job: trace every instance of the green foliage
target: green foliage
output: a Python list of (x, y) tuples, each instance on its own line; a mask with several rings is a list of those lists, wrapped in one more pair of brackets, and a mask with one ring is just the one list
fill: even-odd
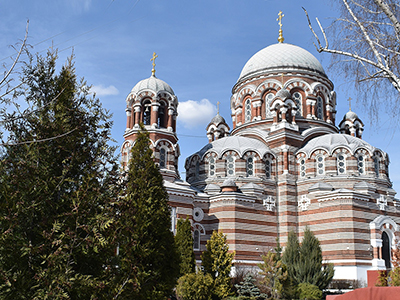
[(178, 253), (180, 254), (180, 276), (183, 276), (184, 274), (193, 273), (195, 272), (195, 265), (196, 267), (195, 257), (193, 249), (193, 240), (191, 228), (191, 224), (188, 218), (184, 219), (178, 219), (177, 224), (177, 228), (175, 238), (175, 242), (177, 246)]
[(386, 270), (380, 270), (379, 273), (376, 284), (374, 285), (383, 287), (388, 286), (388, 275)]
[(213, 298), (218, 299), (223, 299), (231, 294), (230, 275), (232, 265), (232, 261), (234, 256), (234, 252), (229, 252), (229, 247), (226, 236), (221, 232), (213, 231), (210, 240), (207, 241), (206, 250), (201, 254), (202, 263), (204, 270), (205, 274), (211, 274), (214, 281), (213, 286)]
[(110, 227), (113, 223), (113, 216), (109, 204), (116, 198), (117, 192), (118, 168), (113, 154), (115, 149), (109, 146), (111, 131), (110, 115), (102, 108), (99, 100), (89, 95), (89, 88), (84, 80), (78, 81), (71, 57), (56, 75), (56, 63), (57, 55), (53, 52), (49, 52), (46, 57), (31, 57), (31, 61), (24, 67), (22, 80), (26, 89), (20, 93), (25, 99), (31, 112), (23, 118), (13, 118), (10, 114), (11, 121), (4, 125), (9, 132), (8, 145), (4, 147), (0, 157), (0, 275), (0, 299), (88, 299), (92, 297), (100, 299), (107, 288), (107, 265), (113, 252), (113, 247), (109, 239)]
[(245, 277), (243, 282), (239, 283), (241, 284), (236, 284), (235, 287), (237, 288), (237, 292), (240, 298), (238, 299), (244, 299), (242, 300), (249, 299), (260, 300), (265, 298), (266, 295), (261, 294), (260, 290), (255, 284), (256, 280), (251, 273), (248, 273)]
[(309, 283), (316, 286), (321, 290), (326, 289), (334, 275), (334, 269), (332, 264), (322, 266), (322, 251), (318, 240), (310, 230), (307, 227), (304, 232), (304, 237), (300, 246), (296, 235), (292, 232), (289, 233), (288, 240), (288, 244), (282, 258), (287, 267), (289, 276), (293, 281), (294, 284)]
[(261, 269), (260, 273), (263, 277), (261, 282), (267, 295), (268, 299), (281, 299), (284, 293), (284, 289), (288, 284), (286, 267), (283, 263), (279, 258), (279, 254), (271, 251), (262, 256), (263, 263), (257, 265)]
[(303, 282), (305, 283), (300, 283), (298, 286), (298, 291), (299, 299), (302, 300), (317, 300), (322, 299), (323, 294), (321, 290), (316, 286), (309, 283)]
[(390, 282), (390, 286), (400, 286), (400, 267), (395, 267), (397, 268), (393, 268), (389, 273)]
[(186, 274), (178, 279), (178, 284), (176, 290), (177, 295), (184, 300), (211, 300), (212, 290), (214, 281), (211, 274), (206, 274), (200, 271), (199, 272)]
[(147, 133), (142, 125), (131, 151), (131, 158), (126, 183), (126, 192), (115, 205), (118, 212), (115, 224), (115, 238), (119, 245), (119, 253), (117, 260), (118, 269), (116, 274), (118, 299), (165, 299), (173, 289), (179, 274), (179, 258), (174, 241), (174, 237), (171, 231), (171, 220), (170, 209), (168, 205), (168, 195), (163, 185), (163, 178), (153, 160), (148, 131)]

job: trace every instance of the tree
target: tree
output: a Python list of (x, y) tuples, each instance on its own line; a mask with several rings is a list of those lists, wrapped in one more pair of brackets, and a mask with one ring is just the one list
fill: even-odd
[(303, 283), (308, 283), (316, 286), (321, 290), (326, 289), (334, 275), (334, 269), (332, 264), (322, 266), (322, 251), (318, 240), (307, 226), (304, 232), (304, 236), (301, 245), (299, 245), (297, 237), (294, 232), (289, 233), (287, 246), (283, 255), (283, 262), (287, 265), (289, 278), (290, 276), (296, 285)]
[(238, 299), (244, 299), (242, 300), (249, 299), (253, 299), (257, 300), (260, 299), (265, 299), (267, 295), (265, 295), (261, 293), (259, 288), (255, 285), (256, 280), (251, 273), (248, 273), (245, 277), (243, 282), (239, 283), (241, 284), (236, 284), (235, 287), (237, 288), (237, 292), (240, 298)]
[(119, 254), (117, 258), (116, 280), (117, 284), (115, 298), (122, 299), (165, 299), (171, 292), (176, 283), (179, 273), (179, 256), (176, 250), (173, 234), (171, 230), (171, 213), (168, 204), (168, 195), (163, 184), (163, 178), (152, 158), (153, 152), (150, 147), (149, 135), (142, 125), (131, 151), (131, 157), (126, 178), (126, 191), (115, 204), (117, 215), (115, 226), (115, 238), (119, 245)]
[(178, 253), (180, 254), (180, 276), (191, 273), (195, 273), (195, 265), (196, 267), (195, 257), (193, 249), (193, 240), (191, 228), (191, 224), (188, 218), (184, 219), (178, 219), (177, 224), (177, 229), (175, 237), (175, 242), (177, 246)]
[[(16, 118), (5, 124), (10, 133), (7, 144), (0, 155), (0, 298), (9, 299), (88, 299), (92, 297), (102, 298), (102, 294), (107, 288), (107, 265), (113, 252), (108, 233), (113, 220), (109, 203), (116, 199), (117, 191), (118, 169), (116, 160), (113, 155), (115, 148), (108, 146), (111, 139), (111, 125), (110, 116), (102, 107), (98, 99), (89, 96), (89, 88), (84, 80), (78, 81), (75, 72), (72, 56), (56, 75), (56, 52), (49, 52), (46, 57), (36, 56), (24, 68), (22, 80), (28, 88), (21, 94), (32, 109), (32, 113), (23, 118)], [(60, 135), (66, 132), (70, 133), (62, 138), (52, 139), (56, 135)], [(16, 145), (17, 141), (41, 141)], [(57, 101), (52, 100), (57, 94)]]
[(176, 291), (178, 296), (185, 300), (211, 300), (212, 290), (214, 281), (211, 274), (206, 274), (200, 271), (199, 272), (186, 274), (179, 278), (177, 287)]
[(299, 299), (302, 300), (318, 300), (322, 299), (323, 294), (321, 290), (316, 286), (306, 282), (304, 283), (300, 283), (298, 286), (298, 291)]
[(316, 47), (319, 52), (325, 52), (333, 54), (332, 65), (351, 81), (355, 80), (355, 86), (361, 99), (370, 107), (370, 116), (374, 118), (383, 101), (388, 101), (387, 111), (397, 115), (400, 104), (400, 52), (398, 46), (400, 42), (400, 32), (399, 5), (397, 0), (343, 0), (338, 2), (340, 13), (340, 17), (334, 21), (331, 27), (331, 35), (333, 39), (333, 46), (329, 44), (327, 34), (318, 20), (318, 25), (322, 33), (323, 45), (319, 37), (314, 30), (306, 12), (310, 28), (316, 40)]
[(263, 277), (261, 282), (269, 299), (282, 299), (283, 295), (285, 291), (284, 288), (286, 288), (286, 292), (288, 292), (288, 279), (287, 281), (288, 274), (285, 266), (280, 258), (278, 253), (270, 251), (267, 254), (262, 256), (263, 262), (257, 265), (261, 269), (260, 273)]
[(221, 232), (213, 231), (210, 240), (207, 241), (206, 247), (206, 251), (201, 254), (202, 264), (204, 268), (204, 272), (211, 275), (214, 281), (213, 286), (213, 299), (222, 299), (230, 295), (231, 291), (230, 280), (230, 274), (232, 265), (232, 261), (234, 256), (234, 252), (229, 252), (229, 246), (227, 243), (227, 237)]

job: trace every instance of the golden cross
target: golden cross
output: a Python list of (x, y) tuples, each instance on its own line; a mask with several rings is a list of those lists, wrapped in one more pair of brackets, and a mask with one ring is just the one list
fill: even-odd
[(284, 13), (283, 15), (282, 11), (279, 11), (278, 16), (279, 16), (277, 20), (278, 21), (280, 22), (278, 23), (280, 27), (279, 32), (278, 42), (281, 43), (283, 43), (284, 40), (282, 32), (282, 18), (284, 17)]
[(219, 114), (219, 106), (220, 102), (218, 100), (217, 105), (217, 114)]
[(156, 63), (155, 65), (155, 59), (159, 56), (155, 54), (157, 53), (155, 51), (151, 60), (152, 62), (153, 60), (152, 67), (153, 67), (152, 70), (152, 76), (155, 76), (155, 67)]
[(348, 100), (349, 102), (349, 111), (351, 111), (351, 102), (352, 98), (350, 96)]
[(284, 74), (282, 73), (281, 75), (282, 87), (283, 89), (284, 83)]

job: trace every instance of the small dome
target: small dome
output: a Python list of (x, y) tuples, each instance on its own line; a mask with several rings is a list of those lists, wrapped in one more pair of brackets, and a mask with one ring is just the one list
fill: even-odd
[(352, 111), (348, 111), (345, 115), (343, 119), (345, 120), (349, 120), (353, 121), (357, 119), (358, 119), (358, 115), (354, 112)]
[(218, 112), (217, 115), (213, 117), (213, 118), (210, 123), (212, 123), (216, 125), (220, 124), (221, 123), (226, 123), (225, 119), (224, 119)]
[(232, 178), (228, 178), (226, 179), (225, 179), (221, 187), (223, 188), (228, 187), (237, 187), (236, 183), (235, 182)]
[(349, 149), (353, 154), (356, 149), (363, 147), (372, 153), (376, 149), (365, 141), (359, 138), (349, 135), (344, 134), (340, 134), (334, 133), (336, 134), (327, 134), (311, 139), (306, 145), (299, 149), (299, 152), (304, 152), (310, 154), (318, 149), (325, 149), (330, 155), (334, 149), (338, 147), (345, 147)]
[(282, 89), (278, 91), (276, 95), (276, 97), (278, 97), (282, 99), (283, 100), (290, 99), (291, 97), (291, 96), (290, 92), (285, 89)]
[(131, 91), (132, 94), (137, 94), (144, 90), (150, 90), (156, 93), (157, 94), (158, 92), (165, 91), (173, 95), (174, 95), (174, 93), (172, 89), (167, 83), (160, 79), (154, 76), (152, 76), (148, 78), (140, 81), (135, 85)]
[(259, 74), (268, 71), (285, 70), (283, 71), (298, 70), (302, 70), (317, 73), (326, 77), (325, 71), (319, 61), (308, 51), (300, 47), (285, 43), (277, 43), (269, 46), (259, 51), (250, 58), (243, 68), (238, 81), (242, 80), (246, 77)]

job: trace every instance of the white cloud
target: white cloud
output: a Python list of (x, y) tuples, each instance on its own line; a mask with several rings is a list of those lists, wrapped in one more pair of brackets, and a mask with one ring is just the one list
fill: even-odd
[(185, 127), (191, 129), (200, 125), (206, 126), (216, 114), (216, 106), (211, 103), (208, 99), (202, 99), (201, 101), (197, 101), (189, 100), (184, 102), (180, 102), (178, 106), (178, 122), (182, 124)]
[(90, 9), (92, 0), (67, 0), (67, 3), (72, 6), (72, 7), (76, 13), (80, 13), (88, 11)]
[(118, 89), (115, 86), (111, 85), (107, 87), (105, 87), (102, 85), (93, 85), (91, 88), (91, 92), (94, 93), (96, 93), (96, 96), (103, 96), (114, 95), (118, 95), (119, 93)]

